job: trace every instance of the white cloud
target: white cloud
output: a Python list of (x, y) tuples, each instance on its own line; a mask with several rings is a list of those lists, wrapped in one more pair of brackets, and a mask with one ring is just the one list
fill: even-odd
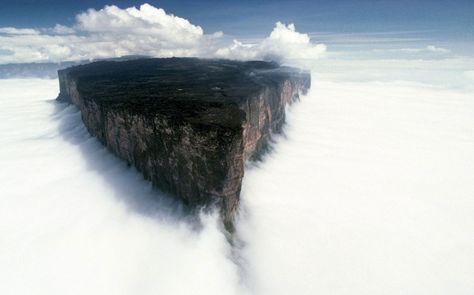
[(54, 28), (51, 29), (52, 32), (58, 34), (71, 34), (75, 33), (75, 30), (72, 28), (65, 26), (64, 26), (60, 24), (56, 24)]
[(296, 59), (318, 58), (326, 49), (325, 45), (312, 43), (309, 36), (296, 31), (294, 24), (286, 25), (278, 22), (274, 29), (268, 37), (253, 44), (246, 44), (237, 40), (229, 44), (222, 31), (206, 34), (200, 26), (191, 23), (185, 19), (166, 12), (149, 4), (143, 4), (139, 8), (133, 7), (122, 9), (114, 5), (106, 6), (101, 10), (90, 9), (77, 15), (75, 23), (71, 26), (66, 26), (59, 24), (52, 28), (34, 29), (19, 29), (10, 27), (0, 28), (0, 50), (14, 54), (0, 56), (0, 63), (75, 60), (114, 57), (133, 54), (139, 54), (160, 57), (184, 56), (217, 57), (239, 59), (266, 59), (270, 58), (285, 61)]
[(261, 42), (254, 44), (245, 44), (236, 40), (228, 47), (219, 49), (216, 53), (217, 56), (244, 59), (254, 58), (261, 59), (267, 59), (296, 62), (303, 59), (317, 59), (325, 53), (327, 47), (323, 44), (313, 44), (310, 39), (309, 35), (297, 32), (294, 24), (286, 25), (280, 22), (277, 22), (271, 34)]
[(323, 44), (313, 44), (308, 35), (297, 32), (294, 24), (286, 25), (280, 22), (277, 22), (275, 27), (269, 37), (262, 42), (262, 54), (267, 54), (279, 56), (291, 59), (318, 59), (326, 50), (326, 46)]
[(433, 45), (430, 45), (426, 47), (426, 49), (427, 51), (443, 53), (449, 53), (450, 51), (450, 50), (445, 48), (439, 47), (437, 47)]
[[(472, 129), (474, 125), (472, 92), (464, 93), (439, 87), (436, 80), (433, 87), (394, 82), (343, 82), (337, 79), (331, 81), (315, 78), (308, 96), (289, 109), (284, 138), (279, 139), (272, 152), (258, 168), (247, 170), (242, 191), (242, 199), (247, 212), (237, 230), (246, 242), (243, 252), (244, 260), (248, 262), (248, 278), (257, 294), (398, 294), (402, 293), (425, 294), (441, 294), (457, 288), (456, 293), (471, 292), (473, 284), (474, 258), (471, 250), (474, 219), (472, 203), (474, 155), (472, 151)], [(354, 76), (367, 69), (362, 62), (353, 68), (339, 68), (339, 72), (344, 75), (348, 72)], [(437, 75), (439, 71), (435, 69), (431, 75)], [(385, 75), (384, 69), (380, 69), (379, 74)]]
[(0, 128), (0, 152), (2, 193), (0, 200), (0, 275), (2, 279), (0, 294), (87, 294), (91, 295), (106, 294), (185, 294), (208, 295), (220, 294), (231, 295), (244, 294), (239, 284), (238, 269), (229, 258), (231, 250), (219, 226), (216, 215), (202, 217), (202, 229), (198, 231), (181, 216), (179, 207), (170, 199), (155, 190), (135, 171), (111, 154), (95, 139), (90, 136), (81, 121), (80, 113), (76, 107), (50, 103), (58, 92), (58, 84), (55, 80), (22, 79), (18, 80), (0, 80), (1, 121)]
[(474, 70), (470, 70), (466, 71), (463, 73), (465, 77), (469, 79), (470, 80), (474, 81)]
[[(14, 55), (0, 57), (0, 63), (11, 62), (25, 62), (74, 60), (113, 57), (131, 54), (142, 54), (167, 57), (172, 56), (190, 56), (196, 54), (204, 32), (201, 27), (193, 25), (187, 20), (168, 14), (162, 9), (156, 8), (148, 4), (143, 4), (138, 9), (134, 7), (122, 9), (115, 6), (107, 6), (99, 10), (90, 9), (76, 16), (76, 23), (71, 27), (58, 24), (53, 28), (43, 29), (42, 33), (28, 29), (0, 28), (0, 32), (10, 33), (5, 36), (0, 36), (1, 49), (13, 51)], [(35, 36), (25, 34), (37, 32)]]
[(233, 44), (229, 46), (223, 48), (219, 48), (216, 52), (216, 56), (218, 57), (227, 58), (231, 56), (237, 59), (253, 59), (257, 58), (258, 50), (257, 46), (254, 44), (246, 44), (241, 42), (237, 40), (233, 40)]
[(39, 31), (35, 29), (27, 28), (21, 28), (7, 27), (3, 27), (1, 28), (0, 29), (0, 34), (17, 35), (32, 35), (39, 34)]
[(394, 52), (413, 53), (424, 53), (428, 52), (435, 53), (448, 53), (452, 52), (449, 49), (432, 45), (427, 45), (429, 46), (418, 48), (400, 48), (380, 49), (375, 49), (372, 51), (377, 52)]
[(439, 47), (437, 47), (433, 45), (429, 45), (423, 48), (402, 48), (398, 50), (396, 49), (394, 49), (394, 51), (409, 52), (417, 53), (422, 52), (428, 52), (445, 53), (449, 53), (450, 51), (450, 50), (445, 48)]
[(100, 10), (89, 9), (88, 11), (80, 14), (76, 17), (77, 22), (76, 26), (78, 30), (94, 34), (99, 33), (112, 36), (123, 36), (139, 38), (146, 38), (150, 43), (154, 43), (160, 47), (171, 48), (191, 46), (195, 46), (195, 42), (199, 41), (203, 34), (202, 28), (192, 24), (187, 20), (167, 13), (162, 9), (154, 7), (148, 4), (142, 4), (139, 9), (133, 7), (121, 9), (116, 6), (107, 6)]

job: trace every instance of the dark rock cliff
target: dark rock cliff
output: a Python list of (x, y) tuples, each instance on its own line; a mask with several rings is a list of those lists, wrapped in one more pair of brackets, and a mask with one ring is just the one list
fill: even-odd
[(114, 153), (136, 167), (145, 177), (162, 190), (175, 194), (192, 206), (203, 206), (214, 204), (220, 207), (225, 221), (229, 223), (238, 207), (241, 184), (244, 173), (244, 161), (254, 157), (264, 149), (272, 133), (279, 133), (285, 118), (285, 107), (310, 88), (310, 73), (268, 62), (257, 61), (243, 62), (223, 60), (207, 60), (191, 58), (171, 58), (166, 59), (144, 59), (117, 62), (105, 61), (78, 66), (59, 71), (60, 92), (58, 100), (74, 103), (80, 108), (84, 123), (88, 130)]

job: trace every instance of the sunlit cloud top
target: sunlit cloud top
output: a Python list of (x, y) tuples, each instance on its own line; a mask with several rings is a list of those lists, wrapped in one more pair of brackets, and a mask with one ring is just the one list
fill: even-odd
[(193, 24), (185, 18), (179, 17), (149, 4), (143, 4), (139, 7), (131, 7), (123, 9), (113, 5), (105, 7), (99, 10), (91, 9), (76, 15), (74, 24), (70, 27), (59, 23), (50, 28), (22, 28), (6, 27), (0, 28), (0, 63), (17, 62), (32, 62), (76, 60), (83, 60), (131, 55), (146, 55), (158, 57), (188, 56), (230, 58), (235, 59), (269, 59), (282, 61), (296, 59), (317, 59), (327, 50), (323, 44), (314, 44), (310, 39), (309, 35), (298, 32), (294, 24), (276, 23), (275, 27), (268, 37), (262, 39), (255, 43), (244, 43), (237, 40), (233, 40), (220, 31), (207, 33), (198, 25)]

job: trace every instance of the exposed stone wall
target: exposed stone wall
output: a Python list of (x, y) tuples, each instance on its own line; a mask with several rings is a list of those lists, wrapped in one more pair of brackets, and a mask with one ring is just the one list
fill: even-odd
[(225, 221), (230, 223), (238, 206), (245, 161), (257, 154), (264, 148), (273, 133), (280, 132), (285, 118), (285, 108), (309, 88), (309, 76), (289, 77), (267, 85), (258, 92), (242, 100), (240, 105), (229, 106), (229, 112), (237, 114), (244, 113), (241, 126), (236, 128), (216, 125), (204, 125), (185, 121), (173, 122), (163, 116), (148, 116), (99, 104), (80, 93), (77, 80), (69, 75), (67, 71), (59, 71), (60, 91), (59, 100), (73, 103), (80, 108), (83, 122), (91, 134), (96, 137), (115, 154), (137, 168), (149, 180), (156, 186), (165, 191), (177, 195), (190, 205), (206, 205), (214, 203), (221, 207)]

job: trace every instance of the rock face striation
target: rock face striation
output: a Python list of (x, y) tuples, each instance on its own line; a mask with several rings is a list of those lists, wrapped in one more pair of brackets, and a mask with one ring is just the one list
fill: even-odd
[(58, 100), (73, 103), (79, 107), (83, 121), (89, 132), (96, 137), (115, 154), (137, 168), (154, 185), (181, 198), (191, 206), (206, 206), (211, 204), (219, 206), (226, 224), (231, 222), (238, 206), (245, 161), (256, 157), (264, 150), (272, 134), (280, 132), (285, 119), (285, 107), (298, 98), (300, 93), (305, 93), (310, 87), (310, 74), (294, 68), (282, 67), (274, 63), (259, 61), (244, 62), (224, 60), (208, 60), (192, 58), (150, 58), (126, 61), (103, 61), (67, 68), (58, 72), (60, 87)]

